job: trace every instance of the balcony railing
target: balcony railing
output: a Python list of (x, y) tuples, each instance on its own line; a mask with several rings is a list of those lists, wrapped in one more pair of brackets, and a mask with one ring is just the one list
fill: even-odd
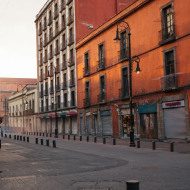
[(60, 72), (60, 65), (57, 65), (56, 67), (56, 71), (57, 73)]
[(44, 80), (47, 79), (48, 75), (48, 73), (44, 73), (43, 76), (44, 74), (43, 78)]
[(68, 5), (74, 0), (67, 0), (66, 6), (67, 5)]
[(122, 98), (120, 99), (124, 98), (128, 98), (129, 96), (129, 88), (127, 87), (125, 88), (123, 88), (119, 89), (119, 98)]
[(53, 32), (50, 32), (49, 35), (49, 43), (53, 38)]
[(46, 54), (43, 58), (43, 63), (46, 63), (48, 60), (48, 56)]
[(73, 15), (69, 15), (67, 18), (67, 26), (69, 26), (74, 20), (74, 16)]
[(67, 81), (64, 81), (61, 86), (61, 88), (62, 90), (66, 90), (67, 88)]
[(67, 46), (65, 41), (61, 43), (61, 47), (60, 49), (62, 52), (65, 48), (66, 49)]
[(177, 87), (177, 82), (176, 84), (177, 80), (177, 75), (175, 74), (171, 74), (169, 75), (165, 75), (165, 76), (161, 78), (161, 86), (162, 90), (167, 90), (176, 89)]
[(14, 113), (12, 113), (12, 116), (14, 116)]
[(159, 32), (159, 42), (160, 40), (159, 44), (165, 43), (166, 42), (175, 40), (175, 25), (171, 25), (171, 26), (164, 28), (160, 31)]
[(48, 57), (49, 60), (53, 58), (53, 52), (49, 52)]
[(69, 80), (69, 87), (71, 87), (75, 86), (75, 78), (73, 78)]
[(90, 75), (90, 71), (89, 67), (85, 67), (84, 69), (83, 67), (83, 75), (84, 77)]
[(53, 76), (54, 72), (53, 73), (53, 69), (50, 69), (49, 71), (49, 75), (50, 77)]
[(58, 16), (59, 14), (58, 9), (54, 11), (54, 21)]
[(49, 88), (49, 90), (50, 94), (54, 93), (54, 89), (53, 86)]
[(75, 106), (75, 100), (73, 100), (71, 98), (70, 106), (72, 106), (70, 107)]
[(65, 101), (63, 103), (63, 108), (67, 108), (68, 107), (68, 103), (69, 102)]
[(55, 108), (54, 104), (50, 104), (52, 105), (49, 105), (49, 111), (52, 110), (54, 110), (54, 106)]
[(54, 48), (54, 55), (57, 55), (60, 51), (60, 46), (58, 44), (58, 46)]
[(65, 23), (62, 22), (61, 26), (60, 24), (61, 31), (66, 29), (66, 27)]
[(42, 98), (43, 96), (43, 90), (41, 91), (39, 91), (39, 97)]
[(42, 66), (43, 64), (43, 59), (40, 59), (39, 62), (39, 66)]
[(53, 23), (53, 18), (51, 17), (49, 17), (48, 22), (48, 26), (51, 25), (52, 21)]
[(122, 50), (121, 48), (119, 52), (118, 50), (118, 57), (119, 61), (121, 61), (129, 58), (128, 53), (128, 49), (127, 48), (123, 48)]
[(61, 68), (62, 71), (66, 69), (67, 69), (67, 62), (66, 61), (62, 61), (62, 70)]
[(70, 67), (74, 65), (75, 65), (75, 61), (74, 57), (72, 57), (68, 59), (68, 67)]
[(47, 87), (44, 91), (44, 96), (47, 96), (48, 95), (48, 91)]
[(97, 62), (97, 70), (99, 71), (105, 69), (105, 58), (101, 59), (98, 61)]
[(62, 3), (61, 4), (59, 8), (59, 12), (61, 13), (66, 7), (65, 1)]
[(67, 44), (68, 46), (72, 44), (73, 42), (74, 44), (74, 35), (71, 35), (71, 37), (70, 35), (68, 39), (67, 37)]
[(56, 86), (56, 91), (60, 91), (60, 84), (59, 84), (57, 85)]
[(86, 107), (90, 106), (90, 98), (89, 97), (84, 99), (83, 98), (83, 103), (84, 107)]
[(47, 37), (45, 38), (44, 36), (43, 46), (47, 46), (46, 45), (48, 41)]
[(44, 31), (47, 27), (47, 23), (45, 22), (43, 25), (42, 30)]
[(58, 35), (59, 31), (59, 27), (55, 29), (53, 35), (54, 37)]
[(49, 110), (49, 106), (47, 105), (45, 106), (44, 107), (44, 112), (50, 111)]
[(41, 49), (42, 51), (43, 45), (42, 47), (42, 43), (41, 41), (38, 47), (39, 52)]
[(105, 103), (106, 101), (106, 93), (101, 93), (103, 94), (99, 94), (97, 97), (98, 99), (98, 103)]
[(34, 113), (34, 109), (27, 109), (29, 110), (24, 110), (24, 115), (33, 115)]
[(43, 76), (39, 76), (39, 81), (43, 81)]
[(38, 31), (38, 35), (39, 37), (42, 33), (42, 29), (39, 29)]

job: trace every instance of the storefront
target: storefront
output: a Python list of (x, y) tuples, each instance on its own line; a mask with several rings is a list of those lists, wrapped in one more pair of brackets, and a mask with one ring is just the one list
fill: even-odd
[(157, 116), (157, 106), (156, 104), (152, 104), (150, 105), (146, 105), (138, 106), (138, 112), (140, 115), (140, 126), (141, 138), (152, 139), (158, 139), (158, 133)]
[(91, 135), (92, 131), (91, 128), (92, 130), (92, 117), (91, 112), (87, 112), (86, 115), (86, 119), (87, 133), (89, 135)]
[(180, 101), (163, 102), (162, 104), (164, 119), (164, 125), (165, 137), (168, 139), (185, 139), (186, 137), (186, 123), (185, 108), (185, 104), (184, 100), (178, 100)]
[(70, 119), (70, 125), (71, 123), (70, 127), (68, 124), (68, 126), (70, 130), (67, 132), (70, 133), (71, 131), (71, 134), (77, 134), (77, 112), (73, 111), (71, 111), (67, 113), (66, 116), (67, 117)]
[(110, 110), (106, 110), (108, 111), (101, 111), (101, 117), (102, 131), (102, 135), (107, 136), (113, 136), (112, 123), (112, 119)]

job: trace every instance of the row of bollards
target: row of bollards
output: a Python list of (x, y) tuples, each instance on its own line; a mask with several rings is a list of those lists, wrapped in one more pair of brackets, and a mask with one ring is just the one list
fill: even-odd
[[(19, 140), (20, 138), (20, 141), (24, 141), (25, 143), (25, 136), (14, 135), (14, 140)], [(27, 142), (29, 142), (29, 136), (27, 136)], [(11, 139), (11, 135), (9, 135), (10, 140)]]
[[(53, 142), (53, 147), (56, 148), (56, 141), (55, 140), (51, 141)], [(49, 146), (49, 139), (46, 139), (46, 146)], [(38, 144), (38, 138), (35, 138), (35, 143)], [(41, 138), (40, 141), (41, 141), (41, 145), (43, 145), (43, 138)]]

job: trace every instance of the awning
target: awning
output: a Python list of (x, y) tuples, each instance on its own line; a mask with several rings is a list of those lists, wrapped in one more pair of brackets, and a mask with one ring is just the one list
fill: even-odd
[(67, 113), (66, 116), (67, 117), (77, 117), (77, 112), (73, 111), (71, 111)]
[(67, 112), (63, 112), (59, 114), (59, 117), (66, 117)]
[(40, 115), (38, 116), (36, 117), (39, 118), (40, 118), (44, 115)]
[[(48, 114), (46, 118), (54, 118), (55, 117), (55, 113), (51, 113), (53, 114)], [(59, 113), (57, 113), (57, 117), (59, 117)]]
[(42, 117), (42, 119), (45, 119), (46, 118), (48, 114), (44, 114)]

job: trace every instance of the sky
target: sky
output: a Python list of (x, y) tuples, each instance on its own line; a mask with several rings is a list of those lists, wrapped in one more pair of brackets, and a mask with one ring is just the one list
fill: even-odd
[(36, 47), (36, 27), (34, 22), (36, 16), (40, 10), (47, 0), (0, 0), (0, 60), (0, 77), (19, 78), (37, 78), (37, 68)]

